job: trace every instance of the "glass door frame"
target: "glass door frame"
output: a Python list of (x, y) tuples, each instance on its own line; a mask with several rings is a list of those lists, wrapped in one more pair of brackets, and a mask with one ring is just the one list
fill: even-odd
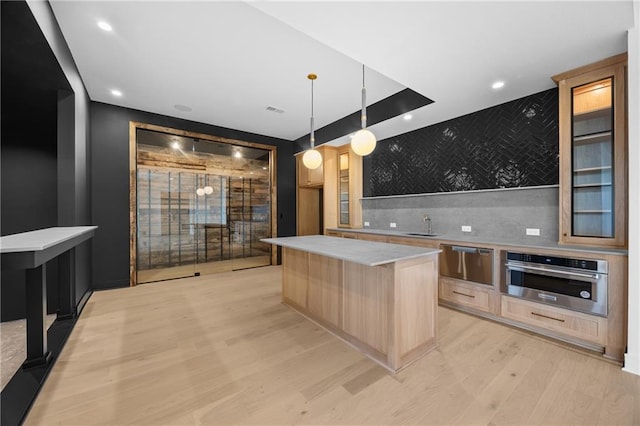
[[(130, 270), (129, 277), (131, 286), (137, 285), (137, 235), (138, 231), (137, 220), (137, 166), (138, 162), (137, 155), (137, 130), (142, 129), (202, 140), (209, 141), (265, 150), (269, 152), (270, 200), (270, 222), (271, 236), (277, 236), (277, 182), (276, 178), (277, 148), (274, 146), (222, 137), (139, 122), (129, 121), (129, 167), (130, 177), (129, 181), (130, 221), (129, 235), (130, 239), (129, 255), (130, 261)], [(277, 250), (271, 249), (271, 265), (277, 264)]]
[[(626, 153), (627, 118), (626, 113), (626, 63), (627, 57), (625, 53), (551, 77), (559, 86), (559, 179), (560, 183), (559, 196), (559, 244), (569, 244), (623, 248), (627, 246), (627, 214), (626, 201), (627, 193), (626, 178), (627, 174)], [(572, 126), (572, 98), (573, 88), (608, 78), (613, 77), (613, 163), (614, 173), (612, 177), (615, 210), (613, 219), (615, 225), (613, 237), (591, 237), (574, 235), (572, 229), (573, 207), (572, 186), (573, 179), (572, 158), (573, 141)]]

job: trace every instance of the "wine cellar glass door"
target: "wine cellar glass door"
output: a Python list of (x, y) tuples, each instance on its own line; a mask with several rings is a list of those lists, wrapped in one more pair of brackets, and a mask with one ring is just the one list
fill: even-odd
[(137, 267), (139, 283), (193, 276), (196, 272), (199, 241), (198, 228), (196, 224), (199, 208), (195, 190), (197, 176), (193, 174), (152, 168), (139, 168), (137, 175), (137, 191), (138, 201), (137, 226), (138, 230)]
[(271, 150), (209, 141), (147, 130), (137, 129), (136, 208), (136, 256), (135, 260), (136, 282), (141, 283), (201, 275), (247, 268), (270, 265), (272, 261), (272, 246), (259, 240), (272, 237), (272, 213)]
[(270, 216), (269, 201), (270, 188), (268, 179), (253, 177), (250, 173), (249, 177), (232, 177), (229, 181), (229, 203), (228, 207), (229, 215), (229, 249), (233, 270), (270, 265), (271, 245), (259, 240), (270, 236)]

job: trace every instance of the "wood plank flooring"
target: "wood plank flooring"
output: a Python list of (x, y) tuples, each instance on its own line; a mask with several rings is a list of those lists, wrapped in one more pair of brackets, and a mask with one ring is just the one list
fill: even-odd
[(439, 347), (395, 376), (333, 336), (280, 303), (281, 269), (275, 266), (97, 292), (92, 295), (24, 424), (28, 425), (175, 424), (399, 424), (567, 425), (571, 424), (640, 425), (640, 377), (624, 373), (618, 367), (577, 350), (498, 324), (444, 308), (439, 308)]
[(201, 263), (196, 266), (195, 264), (177, 266), (164, 268), (148, 269), (142, 270), (138, 269), (137, 274), (137, 283), (144, 283), (188, 277), (192, 277), (196, 271), (203, 275), (225, 272), (230, 272), (234, 270), (259, 267), (271, 264), (271, 255), (265, 255), (263, 256), (255, 256), (230, 260), (216, 261)]

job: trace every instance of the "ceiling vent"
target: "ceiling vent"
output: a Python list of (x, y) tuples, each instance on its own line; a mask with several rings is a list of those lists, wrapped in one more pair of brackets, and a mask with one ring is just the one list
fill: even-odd
[(279, 114), (283, 114), (285, 111), (282, 109), (277, 107), (271, 106), (267, 106), (266, 109), (267, 111), (274, 112)]

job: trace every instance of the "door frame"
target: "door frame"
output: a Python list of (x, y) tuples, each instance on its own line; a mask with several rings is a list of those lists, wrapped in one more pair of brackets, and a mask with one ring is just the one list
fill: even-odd
[[(129, 250), (130, 266), (130, 286), (137, 285), (137, 169), (137, 130), (141, 129), (154, 131), (192, 138), (196, 138), (202, 141), (210, 141), (246, 147), (257, 148), (269, 151), (270, 182), (271, 220), (271, 236), (277, 236), (277, 172), (276, 168), (277, 150), (275, 146), (227, 138), (211, 135), (134, 121), (129, 121), (129, 169), (130, 229), (130, 246)], [(277, 250), (271, 248), (271, 264), (277, 264)]]

